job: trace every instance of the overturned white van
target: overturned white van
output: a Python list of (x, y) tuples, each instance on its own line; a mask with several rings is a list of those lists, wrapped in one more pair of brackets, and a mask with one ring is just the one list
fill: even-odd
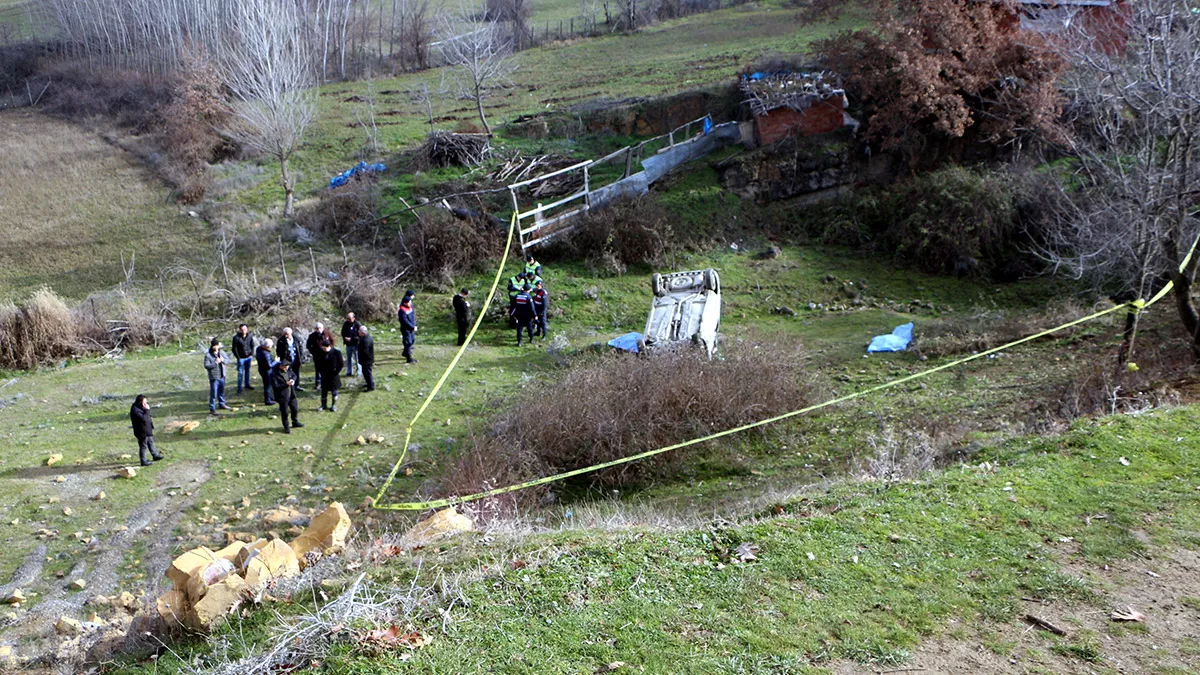
[(651, 281), (654, 297), (644, 333), (645, 346), (649, 349), (688, 342), (696, 343), (704, 347), (710, 359), (716, 350), (721, 312), (720, 280), (716, 270), (710, 268), (704, 270), (652, 275)]

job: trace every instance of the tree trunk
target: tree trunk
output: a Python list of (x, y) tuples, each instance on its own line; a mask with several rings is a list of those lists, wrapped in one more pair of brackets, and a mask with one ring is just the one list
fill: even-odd
[(285, 193), (285, 199), (284, 216), (289, 218), (293, 216), (294, 212), (294, 183), (288, 169), (288, 157), (285, 155), (280, 155), (281, 167), (281, 177), (282, 183)]
[(492, 131), (486, 119), (482, 102), (482, 96), (481, 89), (478, 82), (475, 87), (475, 98), (477, 105), (477, 111), (486, 134), (490, 139), (493, 135)]

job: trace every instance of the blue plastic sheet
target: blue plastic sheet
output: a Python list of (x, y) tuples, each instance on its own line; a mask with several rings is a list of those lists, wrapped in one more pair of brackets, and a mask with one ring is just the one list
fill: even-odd
[(386, 170), (386, 166), (382, 163), (377, 163), (369, 164), (360, 161), (358, 164), (344, 172), (330, 179), (329, 186), (330, 190), (344, 185), (348, 183), (350, 179), (357, 175), (373, 173), (380, 173)]
[(910, 322), (896, 327), (890, 334), (877, 336), (872, 339), (867, 349), (868, 353), (879, 352), (887, 352), (904, 351), (911, 342), (913, 333), (914, 324)]
[(607, 344), (612, 347), (633, 353), (639, 353), (639, 343), (643, 338), (643, 334), (636, 332), (630, 332), (610, 340)]

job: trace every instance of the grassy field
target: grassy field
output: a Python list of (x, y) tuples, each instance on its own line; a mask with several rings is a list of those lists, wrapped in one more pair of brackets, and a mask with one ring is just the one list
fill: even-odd
[(5, 159), (0, 168), (0, 300), (18, 300), (45, 284), (66, 296), (78, 299), (123, 280), (122, 255), (127, 263), (135, 252), (137, 269), (154, 270), (209, 246), (205, 224), (182, 215), (179, 208), (168, 201), (168, 190), (123, 151), (104, 142), (99, 136), (70, 124), (25, 111), (0, 112), (0, 153)]

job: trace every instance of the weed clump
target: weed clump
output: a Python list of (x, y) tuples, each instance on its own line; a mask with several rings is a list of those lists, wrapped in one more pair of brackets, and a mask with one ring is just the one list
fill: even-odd
[(646, 197), (618, 201), (601, 208), (589, 211), (580, 217), (576, 226), (568, 235), (557, 240), (541, 257), (545, 259), (583, 259), (595, 273), (607, 275), (621, 275), (631, 266), (662, 263), (670, 251), (678, 247), (670, 213), (656, 200)]
[[(793, 410), (810, 401), (810, 386), (801, 374), (802, 355), (763, 345), (755, 349), (741, 349), (721, 360), (708, 361), (699, 351), (687, 349), (668, 351), (641, 358), (620, 354), (598, 356), (572, 368), (562, 380), (533, 388), (525, 402), (502, 416), (454, 465), (442, 489), (447, 494), (461, 494), (615, 460)], [(583, 476), (580, 480), (610, 489), (679, 473), (697, 453), (712, 449), (712, 444), (691, 446)], [(536, 500), (545, 493), (523, 492), (521, 499)]]
[(484, 214), (463, 218), (442, 210), (428, 209), (417, 221), (405, 228), (396, 241), (395, 254), (410, 275), (447, 286), (452, 286), (455, 279), (470, 272), (484, 269), (503, 252), (506, 232), (498, 227)]

